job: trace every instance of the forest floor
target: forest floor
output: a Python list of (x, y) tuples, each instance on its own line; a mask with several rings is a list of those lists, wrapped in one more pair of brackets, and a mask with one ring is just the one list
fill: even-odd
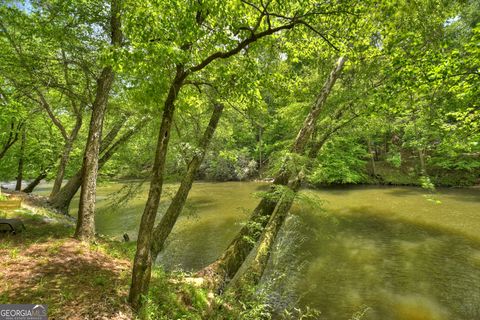
[(74, 228), (71, 220), (43, 209), (35, 210), (23, 208), (14, 210), (0, 211), (0, 218), (20, 218), (27, 229), (23, 232), (15, 235), (9, 234), (0, 234), (0, 304), (47, 304), (50, 319), (129, 319), (133, 317), (126, 301), (130, 276), (131, 262), (123, 256), (123, 252), (107, 241), (97, 241), (92, 244), (83, 243), (71, 238)]
[(135, 247), (135, 242), (123, 242), (97, 237), (93, 243), (80, 242), (72, 237), (74, 230), (74, 218), (50, 211), (45, 205), (45, 198), (16, 192), (9, 192), (10, 198), (22, 198), (22, 208), (12, 209), (2, 209), (0, 200), (0, 218), (18, 218), (24, 223), (26, 230), (17, 234), (0, 233), (0, 304), (45, 304), (48, 308), (49, 319), (112, 319), (117, 320), (143, 318), (152, 319), (237, 319), (238, 316), (225, 315), (223, 310), (216, 316), (211, 313), (215, 303), (208, 289), (200, 288), (189, 275), (181, 272), (166, 274), (161, 267), (155, 267), (152, 271), (152, 280), (146, 306), (139, 316), (130, 309), (127, 299), (131, 276), (131, 270)]

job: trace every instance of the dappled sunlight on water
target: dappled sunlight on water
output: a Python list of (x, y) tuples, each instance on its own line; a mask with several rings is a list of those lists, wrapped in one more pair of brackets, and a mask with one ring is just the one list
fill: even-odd
[(296, 290), (300, 292), (303, 288), (309, 288), (309, 294), (302, 295), (300, 300), (302, 305), (314, 306), (323, 311), (324, 319), (345, 319), (364, 307), (369, 307), (364, 319), (390, 319), (394, 320), (427, 319), (480, 319), (480, 269), (476, 261), (480, 243), (447, 228), (426, 225), (423, 220), (419, 225), (412, 223), (410, 215), (403, 219), (400, 213), (384, 212), (366, 207), (350, 208), (339, 215), (334, 211), (321, 216), (304, 209), (297, 212), (310, 228), (311, 235), (306, 237), (302, 245), (298, 248), (299, 252), (310, 252), (304, 275), (296, 283)]
[[(360, 312), (366, 320), (415, 320), (480, 319), (480, 189), (441, 189), (432, 195), (417, 187), (365, 187), (357, 186), (305, 191), (301, 193), (310, 199), (310, 204), (302, 201), (296, 205), (282, 232), (264, 279), (276, 291), (271, 300), (282, 306), (294, 305), (315, 307), (322, 312), (321, 319), (349, 319)], [(230, 182), (226, 183), (195, 183), (186, 207), (173, 231), (165, 250), (157, 260), (168, 269), (181, 268), (188, 270), (196, 270), (208, 264), (218, 257), (238, 231), (259, 200), (253, 193), (266, 189), (266, 184)], [(120, 239), (125, 231), (134, 240), (145, 202), (147, 186), (142, 186), (136, 196), (124, 206), (117, 208), (110, 206), (118, 201), (121, 184), (102, 184), (99, 189), (97, 222), (97, 232)], [(159, 217), (166, 209), (169, 202), (165, 195), (159, 210)], [(315, 197), (323, 201), (324, 211), (311, 203)], [(173, 194), (176, 185), (166, 185), (167, 194)]]

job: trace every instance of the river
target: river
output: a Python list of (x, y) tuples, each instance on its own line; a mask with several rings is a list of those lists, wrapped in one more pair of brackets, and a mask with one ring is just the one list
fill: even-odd
[[(480, 319), (480, 189), (439, 189), (433, 194), (416, 187), (390, 187), (348, 186), (350, 187), (303, 190), (281, 234), (263, 280), (275, 292), (269, 297), (279, 306), (292, 305), (315, 308), (321, 311), (320, 319), (416, 320)], [(258, 193), (267, 189), (266, 183), (242, 182), (208, 183), (199, 182), (194, 184), (187, 205), (158, 261), (168, 269), (196, 270), (208, 264), (220, 255), (258, 202)], [(146, 197), (147, 186), (133, 182), (128, 184), (112, 183), (101, 183), (98, 190), (96, 226), (98, 233), (120, 239), (124, 232), (135, 238)], [(166, 194), (172, 196), (176, 185), (166, 185)], [(47, 193), (50, 185), (41, 185), (37, 193)], [(122, 203), (123, 195), (129, 191), (131, 197), (127, 204)], [(165, 211), (168, 201), (163, 201), (159, 212)]]

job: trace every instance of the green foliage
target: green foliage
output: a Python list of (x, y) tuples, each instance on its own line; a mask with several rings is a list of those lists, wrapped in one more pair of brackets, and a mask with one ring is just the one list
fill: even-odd
[(321, 312), (315, 309), (310, 308), (306, 307), (305, 311), (299, 308), (293, 308), (293, 310), (284, 310), (284, 311), (281, 315), (281, 319), (289, 320), (298, 319), (306, 320), (309, 319), (317, 319), (321, 316)]
[[(416, 184), (432, 192), (439, 185), (471, 185), (478, 183), (480, 175), (480, 80), (478, 67), (480, 63), (480, 10), (477, 1), (382, 1), (222, 1), (122, 1), (122, 29), (126, 41), (122, 48), (112, 48), (109, 42), (109, 2), (95, 0), (39, 0), (22, 7), (15, 1), (3, 2), (0, 8), (0, 180), (11, 180), (17, 178), (22, 155), (18, 136), (25, 129), (26, 136), (23, 173), (24, 180), (31, 180), (47, 171), (47, 180), (56, 178), (60, 155), (71, 138), (72, 144), (66, 169), (67, 179), (80, 170), (98, 78), (104, 65), (112, 65), (116, 74), (103, 131), (104, 139), (118, 123), (123, 125), (114, 141), (133, 128), (137, 134), (123, 143), (100, 171), (100, 179), (139, 178), (145, 181), (150, 177), (164, 102), (177, 69), (181, 66), (188, 75), (176, 97), (165, 175), (168, 180), (180, 180), (193, 154), (197, 153), (200, 136), (207, 124), (213, 103), (224, 103), (225, 113), (196, 178), (220, 181), (273, 177), (282, 170), (293, 176), (304, 171), (308, 173), (307, 182), (313, 185), (364, 183)], [(272, 317), (272, 311), (265, 297), (252, 287), (252, 299), (238, 303), (233, 296), (215, 302), (220, 308), (212, 310), (207, 291), (184, 283), (180, 276), (173, 285), (168, 276), (158, 269), (154, 275), (154, 283), (142, 315), (152, 319), (175, 319), (230, 318), (259, 319)], [(314, 104), (334, 61), (341, 54), (350, 59), (320, 115), (306, 152), (302, 154), (292, 153), (291, 146), (309, 111)], [(121, 244), (100, 238), (90, 249), (104, 251), (119, 257), (132, 258), (134, 244)], [(42, 239), (73, 233), (70, 228), (56, 226), (30, 230), (23, 240), (32, 241), (32, 235)], [(110, 199), (116, 206), (123, 205), (140, 191), (141, 183), (122, 190)], [(289, 188), (276, 186), (272, 192), (259, 194), (272, 200), (295, 195)], [(292, 309), (283, 316), (299, 319), (318, 316), (313, 310), (300, 311)], [(319, 201), (302, 192), (296, 199), (301, 204), (318, 205)], [(261, 39), (257, 36), (293, 22), (298, 24)], [(99, 287), (108, 282), (101, 275), (92, 279)], [(259, 235), (262, 222), (248, 225)], [(78, 134), (73, 134), (75, 126), (82, 119)], [(317, 142), (320, 146), (318, 153), (312, 152)], [(354, 317), (363, 318), (364, 310)]]
[(400, 168), (402, 162), (401, 159), (401, 154), (399, 153), (390, 153), (386, 159), (386, 161), (394, 167), (396, 168)]
[(152, 274), (152, 284), (148, 296), (144, 297), (145, 301), (144, 307), (140, 312), (140, 316), (144, 319), (196, 319), (202, 319), (202, 316), (208, 307), (207, 291), (196, 287), (183, 281), (184, 275), (180, 274), (175, 277), (170, 278), (160, 268), (156, 268)]
[(435, 186), (431, 181), (431, 179), (427, 176), (421, 176), (420, 179), (420, 183), (421, 187), (425, 189), (430, 191), (434, 191), (435, 190)]
[(218, 154), (210, 153), (206, 158), (206, 160), (200, 169), (199, 176), (207, 180), (225, 181), (236, 180), (245, 180), (255, 177), (257, 169), (257, 164), (254, 159), (252, 159), (246, 148), (239, 150), (221, 150)]
[(365, 170), (366, 162), (365, 157), (366, 159), (367, 154), (363, 146), (351, 138), (339, 138), (326, 145), (322, 153), (317, 160), (318, 165), (314, 167), (313, 171), (309, 177), (309, 181), (314, 184), (333, 184), (338, 183), (342, 184), (355, 183), (359, 183), (366, 180)]

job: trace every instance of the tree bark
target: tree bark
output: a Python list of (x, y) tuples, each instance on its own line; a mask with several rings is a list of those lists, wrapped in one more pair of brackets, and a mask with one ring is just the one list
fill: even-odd
[(187, 197), (191, 188), (198, 169), (203, 161), (208, 147), (212, 139), (223, 111), (224, 106), (220, 104), (216, 104), (207, 127), (202, 138), (199, 143), (197, 151), (189, 163), (186, 174), (183, 177), (180, 185), (171, 203), (159, 223), (155, 228), (153, 232), (152, 247), (152, 260), (155, 261), (159, 253), (163, 248), (165, 241), (171, 232), (186, 202)]
[(242, 274), (240, 276), (233, 284), (233, 290), (240, 294), (244, 294), (242, 289), (257, 285), (262, 277), (268, 262), (274, 244), (278, 234), (293, 204), (294, 200), (303, 180), (303, 172), (300, 172), (295, 179), (288, 184), (289, 192), (285, 192), (281, 197), (259, 241), (254, 257), (248, 267), (244, 269)]
[(65, 173), (66, 168), (68, 163), (73, 146), (73, 144), (77, 137), (82, 125), (82, 118), (81, 114), (77, 114), (76, 122), (75, 125), (67, 139), (65, 141), (64, 148), (61, 156), (54, 183), (49, 198), (53, 197), (58, 193), (61, 188), (64, 179)]
[[(136, 311), (141, 307), (142, 301), (142, 295), (148, 294), (148, 289), (150, 278), (150, 267), (152, 262), (151, 247), (152, 231), (161, 195), (163, 184), (163, 172), (174, 108), (174, 103), (180, 89), (188, 75), (202, 70), (215, 60), (222, 59), (226, 59), (237, 54), (250, 45), (258, 40), (284, 30), (291, 29), (300, 22), (291, 20), (289, 23), (276, 27), (270, 27), (263, 31), (256, 33), (254, 31), (246, 38), (239, 42), (236, 46), (229, 50), (223, 51), (222, 50), (212, 53), (199, 63), (185, 70), (181, 66), (177, 66), (176, 76), (171, 85), (164, 105), (164, 109), (153, 169), (149, 194), (140, 225), (137, 243), (137, 247), (132, 274), (132, 281), (129, 296), (129, 302)], [(191, 46), (187, 44), (184, 48), (187, 50)]]
[[(283, 194), (272, 215), (258, 243), (255, 254), (250, 264), (244, 269), (242, 274), (238, 276), (233, 284), (232, 288), (237, 294), (242, 295), (248, 292), (248, 288), (257, 285), (260, 281), (263, 275), (271, 254), (275, 242), (279, 232), (284, 224), (290, 210), (293, 204), (295, 197), (299, 190), (304, 177), (302, 170), (293, 181), (289, 182), (288, 187), (292, 193), (288, 194)], [(333, 134), (356, 118), (357, 115), (354, 116), (332, 128), (327, 130), (315, 141), (308, 154), (309, 160), (315, 160), (322, 147), (325, 143)], [(340, 113), (335, 119), (342, 118)]]
[(142, 303), (142, 295), (147, 295), (151, 274), (150, 270), (152, 261), (151, 247), (152, 241), (152, 233), (162, 191), (163, 185), (164, 169), (168, 145), (175, 107), (175, 101), (180, 90), (187, 75), (181, 65), (177, 65), (176, 75), (170, 87), (169, 92), (164, 104), (164, 108), (161, 125), (159, 131), (154, 165), (152, 169), (152, 175), (148, 197), (139, 228), (136, 253), (133, 266), (131, 285), (129, 295), (129, 302), (135, 310), (139, 309)]
[[(87, 241), (93, 239), (95, 232), (94, 218), (96, 195), (96, 183), (98, 168), (99, 155), (103, 125), (104, 118), (108, 102), (110, 92), (114, 79), (114, 72), (112, 66), (105, 66), (97, 82), (96, 96), (92, 108), (92, 112), (87, 143), (85, 149), (82, 170), (82, 183), (78, 215), (76, 229), (74, 236), (78, 239)], [(121, 45), (122, 39), (120, 15), (120, 0), (111, 0), (110, 24), (111, 28), (111, 40), (112, 46), (117, 47)]]
[(96, 195), (96, 182), (98, 170), (98, 158), (100, 147), (102, 127), (108, 99), (109, 92), (113, 82), (114, 76), (112, 67), (108, 67), (103, 70), (98, 82), (97, 96), (94, 102), (86, 148), (84, 154), (82, 170), (82, 185), (80, 197), (78, 216), (75, 234), (75, 237), (81, 240), (89, 240), (94, 237), (95, 230), (94, 223), (94, 218)]
[[(259, 283), (263, 275), (270, 257), (273, 247), (279, 232), (283, 226), (304, 178), (304, 173), (301, 171), (293, 180), (288, 183), (288, 187), (292, 193), (288, 194), (283, 194), (274, 211), (260, 239), (254, 256), (251, 263), (246, 267), (233, 284), (232, 289), (239, 295), (243, 295), (246, 289), (251, 288)], [(327, 131), (320, 137), (319, 137), (310, 150), (308, 157), (312, 160), (316, 159), (324, 143), (337, 131), (357, 117), (355, 116)]]
[[(268, 196), (263, 198), (254, 210), (248, 221), (242, 228), (224, 252), (221, 257), (199, 272), (197, 275), (207, 277), (211, 281), (211, 285), (215, 291), (222, 291), (224, 287), (235, 275), (261, 236), (261, 232), (265, 227), (276, 206), (279, 201)], [(290, 151), (293, 153), (304, 154), (307, 145), (319, 116), (336, 81), (340, 75), (346, 60), (344, 57), (340, 57), (328, 77), (322, 89), (305, 120), (302, 127), (299, 131)], [(286, 168), (287, 164), (285, 162), (283, 167), (275, 177), (270, 194), (274, 191), (276, 185), (287, 185), (291, 174)], [(252, 228), (252, 226), (260, 226), (260, 228)]]
[[(105, 137), (102, 141), (100, 151), (105, 151), (98, 162), (98, 170), (100, 170), (103, 166), (115, 153), (119, 147), (130, 139), (140, 128), (140, 126), (145, 124), (143, 120), (142, 121), (122, 135), (117, 141), (112, 144), (121, 127), (119, 128), (116, 124), (112, 129)], [(71, 177), (67, 183), (62, 188), (49, 202), (50, 206), (63, 213), (68, 214), (70, 204), (73, 198), (82, 184), (82, 168), (75, 175)]]
[(311, 136), (320, 113), (322, 111), (325, 104), (326, 100), (343, 69), (346, 59), (345, 57), (340, 57), (337, 61), (333, 69), (329, 75), (318, 96), (313, 107), (304, 122), (304, 123), (297, 136), (294, 144), (292, 148), (292, 152), (302, 153), (304, 149), (306, 144)]
[(68, 181), (62, 188), (53, 198), (49, 199), (49, 203), (51, 207), (64, 214), (67, 215), (69, 211), (69, 207), (71, 202), (73, 198), (80, 188), (82, 184), (82, 174), (83, 170), (78, 170)]
[(40, 174), (32, 181), (22, 190), (25, 193), (32, 193), (34, 189), (38, 186), (41, 181), (42, 180), (46, 178), (48, 174), (48, 170), (44, 169), (46, 170), (41, 170)]
[(367, 143), (370, 160), (371, 166), (371, 173), (372, 177), (376, 177), (376, 171), (375, 156), (375, 152), (373, 148), (372, 149), (372, 144), (370, 140), (368, 139), (367, 138)]
[(26, 127), (24, 126), (22, 130), (21, 144), (19, 154), (18, 169), (17, 174), (17, 178), (15, 190), (20, 191), (22, 187), (23, 174), (24, 162), (25, 145), (26, 139)]
[(428, 174), (426, 169), (425, 158), (425, 154), (424, 149), (420, 148), (418, 148), (419, 161), (420, 167), (420, 175), (423, 176), (427, 176)]

